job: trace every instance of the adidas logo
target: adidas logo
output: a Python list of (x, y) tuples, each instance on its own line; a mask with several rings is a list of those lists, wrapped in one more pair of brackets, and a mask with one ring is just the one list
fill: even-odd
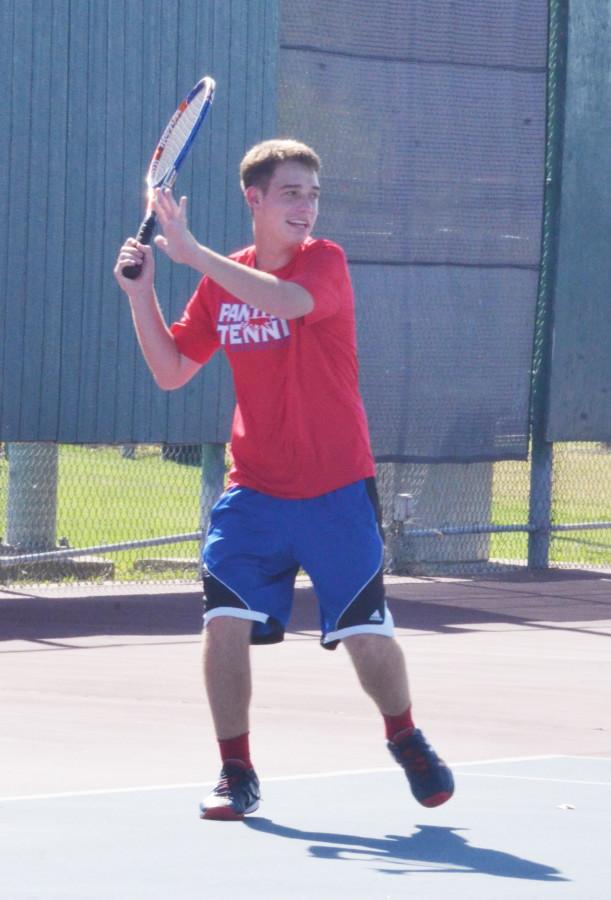
[(381, 615), (380, 611), (376, 609), (370, 616), (369, 619), (370, 622), (383, 622), (385, 618)]

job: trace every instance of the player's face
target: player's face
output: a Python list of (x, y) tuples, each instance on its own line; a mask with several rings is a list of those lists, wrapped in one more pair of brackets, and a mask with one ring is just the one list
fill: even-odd
[(265, 193), (260, 189), (254, 189), (252, 207), (257, 236), (276, 243), (281, 246), (291, 246), (300, 243), (310, 235), (317, 219), (320, 188), (317, 174), (299, 163), (285, 162), (277, 166)]

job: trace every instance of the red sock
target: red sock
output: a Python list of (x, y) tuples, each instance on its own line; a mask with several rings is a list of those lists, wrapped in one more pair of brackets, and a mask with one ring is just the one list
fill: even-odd
[(250, 757), (249, 740), (249, 731), (243, 734), (229, 739), (218, 739), (222, 762), (224, 763), (230, 760), (242, 762), (248, 768), (253, 768)]
[(415, 727), (412, 718), (410, 705), (405, 712), (399, 715), (391, 716), (384, 716), (384, 720), (386, 733), (386, 738), (391, 741), (395, 741), (406, 733), (413, 731)]

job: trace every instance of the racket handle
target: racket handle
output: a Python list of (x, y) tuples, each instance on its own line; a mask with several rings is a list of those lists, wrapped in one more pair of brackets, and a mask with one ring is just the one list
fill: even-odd
[[(156, 221), (156, 216), (155, 212), (151, 212), (143, 221), (137, 234), (136, 239), (139, 243), (146, 245), (150, 244)], [(135, 264), (127, 266), (122, 269), (122, 275), (131, 280), (135, 280), (140, 276), (142, 269), (142, 264)]]

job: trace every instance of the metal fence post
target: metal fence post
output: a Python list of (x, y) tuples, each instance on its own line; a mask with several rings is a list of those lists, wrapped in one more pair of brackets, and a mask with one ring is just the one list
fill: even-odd
[(528, 568), (543, 569), (548, 567), (551, 538), (552, 486), (553, 462), (553, 445), (543, 440), (539, 441), (533, 436), (531, 447), (531, 462), (529, 508), (529, 525), (533, 530), (529, 531), (528, 544)]
[(532, 568), (547, 568), (549, 563), (550, 533), (552, 510), (553, 446), (545, 438), (549, 392), (554, 299), (555, 295), (560, 216), (563, 139), (569, 0), (549, 0), (547, 98), (546, 124), (547, 128), (545, 170), (545, 186), (541, 265), (536, 315), (531, 386), (531, 472), (529, 506), (529, 520), (528, 565)]
[(225, 473), (225, 444), (206, 443), (202, 444), (202, 471), (200, 517), (200, 525), (202, 532), (206, 533), (212, 508), (224, 489)]

